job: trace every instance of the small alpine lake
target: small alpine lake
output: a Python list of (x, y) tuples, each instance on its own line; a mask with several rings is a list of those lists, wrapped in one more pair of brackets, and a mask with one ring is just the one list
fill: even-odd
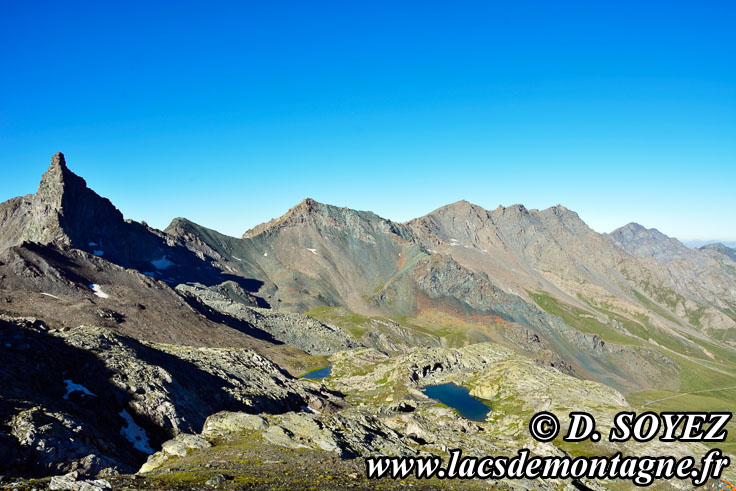
[(302, 378), (311, 379), (323, 379), (329, 377), (331, 373), (332, 366), (328, 366), (323, 368), (311, 371), (306, 374), (302, 376)]
[(429, 385), (421, 389), (427, 396), (436, 400), (456, 410), (462, 416), (472, 421), (481, 422), (485, 421), (486, 417), (491, 410), (490, 406), (469, 394), (469, 389), (452, 383)]

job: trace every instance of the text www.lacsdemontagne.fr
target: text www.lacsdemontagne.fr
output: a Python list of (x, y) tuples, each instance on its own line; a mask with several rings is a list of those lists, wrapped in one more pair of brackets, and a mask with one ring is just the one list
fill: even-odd
[(629, 480), (639, 486), (647, 486), (660, 479), (670, 479), (691, 480), (694, 486), (700, 486), (710, 478), (718, 479), (730, 462), (728, 457), (723, 457), (720, 450), (713, 449), (700, 459), (700, 466), (696, 465), (696, 459), (689, 456), (678, 459), (671, 456), (648, 457), (624, 456), (618, 453), (611, 457), (582, 457), (558, 456), (548, 457), (530, 456), (529, 449), (522, 449), (514, 456), (462, 457), (462, 450), (451, 450), (449, 462), (445, 467), (441, 458), (436, 456), (422, 457), (371, 457), (366, 459), (366, 477), (378, 479), (385, 477), (403, 479), (411, 476), (421, 479), (435, 478), (444, 479), (596, 479), (616, 479)]

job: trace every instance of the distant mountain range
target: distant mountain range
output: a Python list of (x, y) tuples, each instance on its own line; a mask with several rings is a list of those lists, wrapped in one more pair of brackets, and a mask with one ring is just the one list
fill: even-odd
[(688, 240), (683, 242), (687, 247), (696, 248), (700, 248), (706, 245), (715, 244), (719, 244), (719, 243), (731, 248), (736, 248), (736, 241), (712, 240)]
[[(605, 235), (593, 231), (572, 211), (560, 205), (540, 211), (519, 205), (488, 210), (462, 200), (405, 223), (392, 222), (373, 213), (332, 206), (305, 199), (282, 216), (253, 228), (236, 239), (178, 217), (163, 232), (125, 218), (108, 199), (100, 197), (69, 169), (62, 154), (56, 154), (36, 193), (0, 203), (0, 315), (10, 347), (27, 346), (39, 355), (35, 358), (17, 350), (6, 356), (0, 382), (15, 388), (0, 399), (0, 419), (18, 435), (20, 417), (38, 406), (61, 418), (70, 418), (103, 436), (63, 455), (29, 452), (26, 440), (9, 436), (0, 438), (0, 450), (10, 456), (0, 464), (0, 472), (48, 474), (80, 467), (91, 473), (112, 466), (129, 473), (144, 461), (137, 445), (129, 449), (112, 422), (89, 415), (102, 410), (78, 394), (75, 404), (57, 402), (64, 394), (64, 378), (76, 381), (83, 376), (73, 364), (53, 358), (94, 352), (107, 374), (89, 378), (89, 392), (105, 395), (116, 414), (126, 411), (148, 434), (153, 447), (185, 431), (200, 432), (208, 415), (223, 409), (275, 414), (307, 407), (330, 412), (350, 404), (324, 387), (297, 384), (292, 376), (352, 353), (409, 361), (417, 349), (440, 350), (497, 345), (546, 370), (562, 373), (569, 384), (598, 382), (626, 394), (724, 388), (736, 374), (736, 250), (723, 244), (694, 248), (633, 222)], [(122, 364), (123, 352), (151, 370), (153, 365), (177, 374), (192, 373), (182, 384), (235, 387), (194, 402), (188, 388), (174, 383), (159, 391), (161, 373), (142, 379)], [(205, 349), (235, 349), (248, 362), (240, 368), (206, 361)], [(416, 366), (409, 382), (416, 384), (431, 373)], [(60, 427), (47, 435), (46, 445), (67, 437)], [(25, 423), (41, 435), (42, 418)], [(13, 385), (21, 372), (30, 381), (24, 386)], [(148, 392), (157, 394), (156, 403), (138, 396)], [(439, 368), (459, 371), (459, 361)], [(100, 330), (77, 331), (78, 326), (94, 326)]]

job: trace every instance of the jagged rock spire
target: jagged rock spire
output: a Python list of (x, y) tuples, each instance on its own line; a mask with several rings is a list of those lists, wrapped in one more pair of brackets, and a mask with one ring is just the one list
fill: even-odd
[(62, 168), (66, 168), (66, 163), (64, 155), (62, 152), (57, 152), (57, 153), (53, 155), (51, 161), (51, 165), (52, 167), (57, 166)]
[(86, 188), (86, 182), (68, 169), (63, 152), (58, 152), (51, 157), (51, 164), (48, 170), (43, 174), (37, 194), (37, 197), (43, 200), (54, 208), (59, 210), (63, 207), (62, 199), (69, 195), (76, 195)]

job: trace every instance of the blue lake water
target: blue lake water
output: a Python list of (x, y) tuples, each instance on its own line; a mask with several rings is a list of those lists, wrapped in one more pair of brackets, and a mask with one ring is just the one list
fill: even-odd
[(429, 385), (422, 389), (427, 396), (439, 401), (448, 406), (457, 410), (460, 415), (470, 420), (481, 422), (485, 421), (487, 414), (492, 410), (490, 406), (469, 395), (469, 389), (448, 382), (447, 384)]
[(303, 378), (312, 379), (323, 379), (330, 376), (331, 372), (332, 366), (327, 367), (323, 368), (309, 372), (303, 376)]

